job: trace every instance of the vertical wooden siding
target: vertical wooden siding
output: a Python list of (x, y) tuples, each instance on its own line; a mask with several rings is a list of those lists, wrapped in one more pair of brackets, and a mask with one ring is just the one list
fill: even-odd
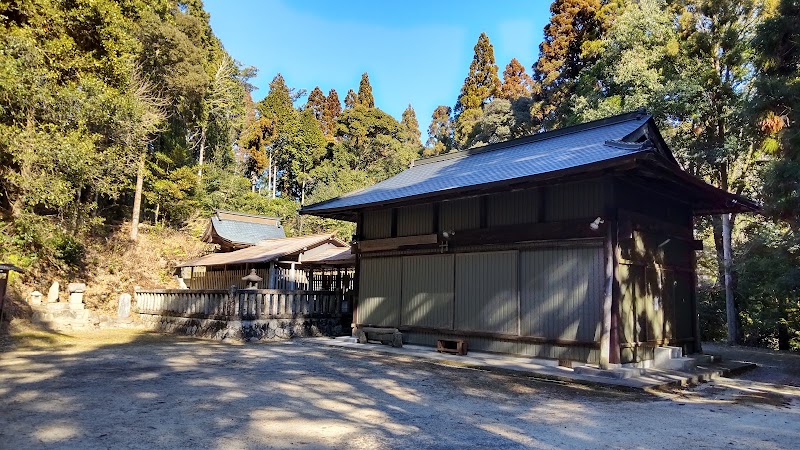
[(601, 331), (604, 271), (604, 253), (602, 247), (590, 248), (562, 248), (527, 250), (520, 252), (519, 260), (520, 272), (521, 335), (546, 337), (556, 339), (580, 341), (599, 341)]
[(517, 251), (505, 251), (503, 252), (470, 253), (456, 254), (455, 277), (455, 328), (462, 330), (494, 332), (517, 335), (518, 331), (517, 276)]
[(606, 191), (609, 184), (603, 180), (592, 180), (551, 186), (546, 189), (545, 200), (545, 220), (548, 222), (604, 216), (606, 201)]
[(361, 262), (359, 284), (358, 322), (362, 324), (368, 324), (382, 326), (398, 326), (400, 321), (402, 261), (400, 257), (392, 257), (388, 258), (363, 258)]
[(422, 204), (413, 206), (398, 208), (397, 213), (397, 236), (408, 236), (434, 233), (434, 217), (432, 204)]
[(365, 211), (363, 217), (363, 228), (364, 238), (369, 239), (387, 238), (391, 236), (392, 218), (392, 213), (391, 209), (383, 209), (381, 210)]
[(443, 231), (454, 231), (476, 229), (480, 227), (480, 197), (473, 197), (443, 202), (440, 204), (439, 219), (439, 229)]
[(538, 221), (539, 201), (539, 191), (536, 189), (527, 189), (529, 190), (515, 191), (506, 193), (490, 195), (487, 200), (487, 224), (489, 227), (530, 223), (534, 223)]
[(411, 256), (403, 258), (402, 294), (402, 325), (449, 329), (453, 329), (454, 273), (454, 255), (426, 255), (424, 256)]

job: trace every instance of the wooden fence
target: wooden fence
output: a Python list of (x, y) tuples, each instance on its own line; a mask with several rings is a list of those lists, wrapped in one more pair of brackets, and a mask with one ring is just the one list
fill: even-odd
[(169, 289), (165, 290), (140, 290), (135, 292), (139, 313), (157, 315), (227, 320), (284, 319), (309, 318), (332, 318), (341, 316), (343, 294), (337, 291), (312, 291), (260, 289), (220, 290)]

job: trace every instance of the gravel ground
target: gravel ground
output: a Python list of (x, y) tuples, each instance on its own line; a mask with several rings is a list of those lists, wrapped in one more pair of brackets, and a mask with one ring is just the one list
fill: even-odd
[(101, 333), (66, 336), (37, 336), (0, 347), (0, 449), (46, 448), (278, 448), (407, 449), (480, 447), (510, 448), (797, 448), (800, 438), (800, 389), (789, 386), (766, 384), (763, 380), (723, 379), (696, 387), (651, 395), (545, 381), (439, 365), (415, 359), (318, 346), (304, 341), (278, 344), (231, 344), (110, 330)]
[(737, 360), (751, 362), (758, 364), (759, 368), (747, 372), (736, 378), (747, 380), (800, 387), (800, 354), (781, 351), (774, 351), (765, 349), (726, 345), (717, 343), (703, 343), (703, 352), (720, 356), (725, 360)]

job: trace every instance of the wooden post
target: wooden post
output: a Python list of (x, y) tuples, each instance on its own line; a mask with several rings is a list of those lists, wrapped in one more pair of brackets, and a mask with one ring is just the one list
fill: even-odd
[(274, 262), (270, 262), (269, 269), (269, 274), (268, 289), (275, 289), (275, 262), (273, 261)]
[(603, 319), (602, 332), (600, 342), (600, 358), (599, 365), (601, 369), (608, 369), (610, 366), (611, 342), (613, 289), (613, 275), (614, 271), (613, 264), (613, 243), (612, 224), (606, 221), (607, 235), (605, 241), (605, 281), (603, 303)]

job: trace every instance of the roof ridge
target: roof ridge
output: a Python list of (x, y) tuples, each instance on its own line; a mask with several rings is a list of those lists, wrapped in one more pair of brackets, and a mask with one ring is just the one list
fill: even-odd
[[(280, 217), (262, 215), (246, 213), (239, 212), (226, 210), (216, 209), (214, 215), (218, 216), (219, 213), (229, 214), (241, 216), (246, 217), (258, 218), (273, 219), (280, 220)], [(276, 225), (271, 225), (274, 226)]]
[(462, 150), (455, 152), (423, 158), (413, 161), (411, 166), (430, 164), (430, 163), (460, 158), (469, 156), (503, 149), (521, 144), (525, 144), (568, 135), (592, 129), (640, 119), (645, 115), (649, 120), (650, 116), (643, 108), (639, 110), (569, 126), (560, 128), (545, 132), (473, 148)]

